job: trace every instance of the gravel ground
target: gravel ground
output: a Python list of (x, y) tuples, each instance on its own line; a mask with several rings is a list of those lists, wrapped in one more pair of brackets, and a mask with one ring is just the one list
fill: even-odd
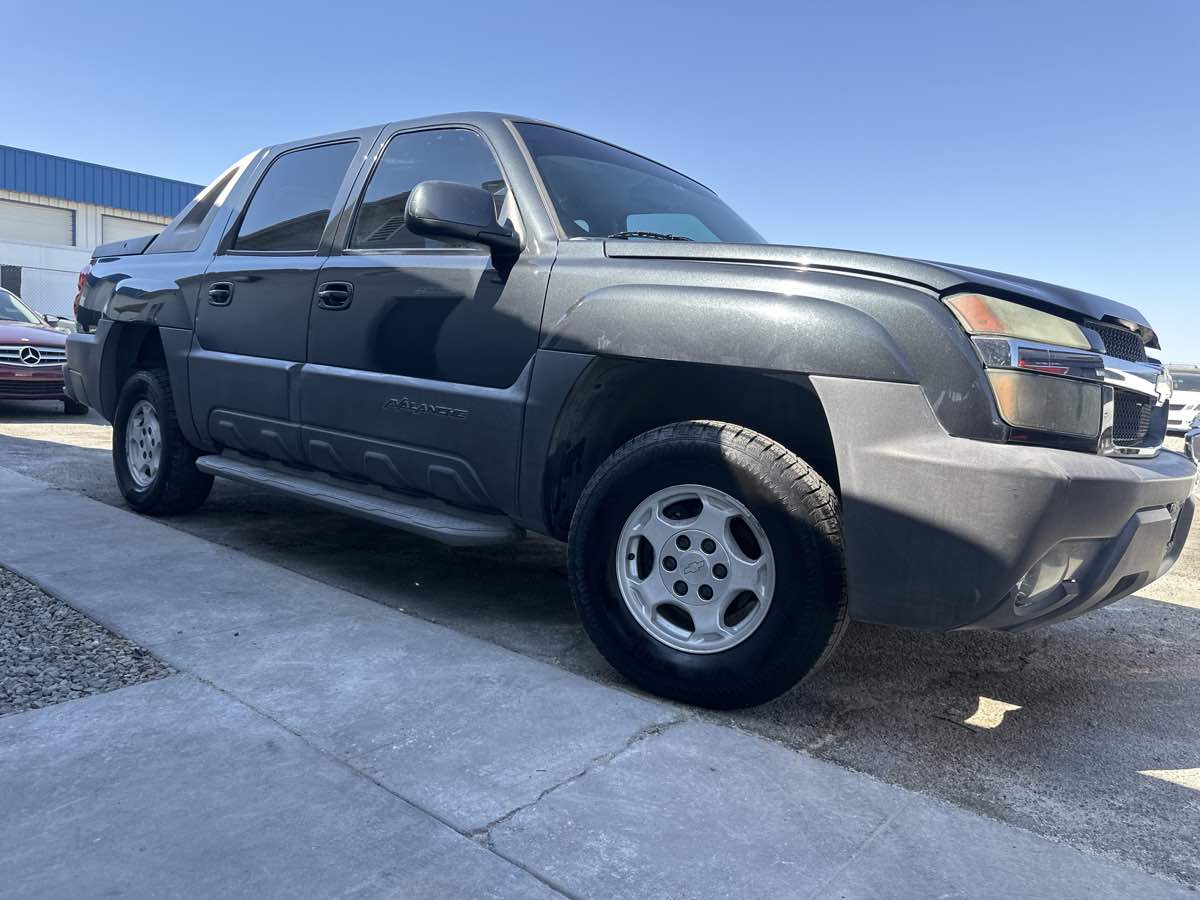
[(0, 716), (34, 709), (163, 677), (172, 671), (143, 648), (139, 648), (6, 569), (0, 568)]

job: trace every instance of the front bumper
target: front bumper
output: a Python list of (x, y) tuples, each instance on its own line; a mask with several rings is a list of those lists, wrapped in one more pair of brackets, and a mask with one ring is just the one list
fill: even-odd
[[(813, 383), (827, 411), (839, 468), (851, 617), (863, 621), (942, 630), (961, 628), (1022, 629), (1068, 618), (1133, 593), (1168, 570), (1182, 550), (1194, 514), (1196, 466), (1184, 456), (1166, 451), (1147, 459), (1123, 459), (1079, 452), (991, 443), (952, 437), (944, 433), (919, 386), (815, 377)], [(1054, 547), (1063, 541), (1088, 541), (1088, 557), (1067, 588), (1044, 602), (1019, 607), (1015, 585)]]
[[(63, 371), (66, 394), (74, 400), (99, 411), (103, 410), (100, 396), (96, 388), (100, 383), (100, 367), (102, 352), (101, 334), (76, 332), (68, 336), (66, 345), (67, 361)], [(89, 393), (88, 385), (93, 385), (93, 390)]]
[(63, 377), (61, 369), (34, 369), (0, 364), (0, 400), (61, 400), (65, 398)]
[(1176, 411), (1171, 411), (1168, 418), (1167, 427), (1168, 432), (1174, 434), (1182, 434), (1188, 431), (1192, 426), (1193, 421), (1200, 417), (1196, 415), (1190, 415), (1184, 416), (1182, 412)]

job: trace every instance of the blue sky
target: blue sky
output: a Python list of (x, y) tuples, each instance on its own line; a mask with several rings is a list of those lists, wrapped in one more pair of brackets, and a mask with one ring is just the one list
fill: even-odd
[(1062, 2), (692, 3), (375, 3), (160, 3), (7, 3), (5, 17), (0, 142), (202, 183), (252, 147), (363, 124), (460, 109), (498, 109), (557, 121), (651, 155), (710, 184), (772, 241), (860, 249), (966, 263), (1063, 283), (1130, 302), (1148, 314), (1171, 360), (1200, 362), (1200, 1)]

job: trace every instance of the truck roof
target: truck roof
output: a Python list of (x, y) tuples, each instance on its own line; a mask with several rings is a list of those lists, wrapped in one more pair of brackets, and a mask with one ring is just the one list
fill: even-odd
[(524, 115), (491, 111), (461, 111), (375, 124), (361, 128), (321, 135), (310, 136), (284, 141), (262, 148), (273, 153), (278, 148), (295, 144), (334, 140), (347, 134), (373, 128), (391, 130), (454, 125), (468, 125), (483, 129), (503, 127), (507, 121), (547, 126), (580, 135), (650, 161), (688, 179), (711, 191), (710, 187), (692, 176), (647, 155), (616, 144), (609, 140), (552, 122)]

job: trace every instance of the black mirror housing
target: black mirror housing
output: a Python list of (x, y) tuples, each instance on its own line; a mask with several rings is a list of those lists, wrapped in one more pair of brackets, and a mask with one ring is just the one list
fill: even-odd
[(426, 181), (418, 184), (411, 192), (405, 207), (405, 226), (412, 233), (433, 238), (452, 238), (484, 244), (500, 255), (514, 256), (520, 252), (521, 244), (517, 235), (497, 221), (492, 193), (480, 188), (449, 181)]

